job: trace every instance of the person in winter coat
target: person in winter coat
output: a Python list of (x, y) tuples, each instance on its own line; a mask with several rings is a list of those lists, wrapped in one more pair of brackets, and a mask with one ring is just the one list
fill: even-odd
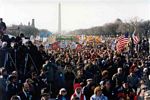
[(86, 100), (86, 98), (84, 94), (82, 92), (82, 88), (80, 84), (79, 83), (75, 83), (77, 84), (74, 84), (74, 94), (72, 95), (70, 100)]
[(9, 80), (6, 87), (7, 96), (7, 100), (11, 100), (10, 99), (14, 94), (15, 96), (18, 92), (17, 78), (14, 76), (10, 76), (8, 80)]
[(56, 99), (57, 100), (69, 100), (69, 97), (67, 96), (67, 92), (65, 88), (61, 88), (63, 89), (60, 89), (59, 93)]
[(110, 80), (106, 80), (108, 81), (104, 82), (104, 85), (102, 89), (103, 94), (108, 97), (109, 100), (114, 100), (115, 97), (113, 87), (111, 85), (111, 81)]
[(0, 67), (0, 100), (6, 100), (7, 98), (6, 99), (7, 96), (6, 87), (7, 83), (6, 85), (7, 75), (8, 77), (6, 69), (2, 67), (1, 69)]
[(98, 86), (94, 89), (94, 93), (91, 97), (90, 100), (108, 100), (108, 98), (102, 94), (102, 90), (101, 90), (100, 86)]
[(83, 87), (83, 92), (87, 100), (89, 100), (91, 96), (92, 96), (94, 92), (95, 84), (94, 84), (92, 79), (87, 79), (87, 85)]

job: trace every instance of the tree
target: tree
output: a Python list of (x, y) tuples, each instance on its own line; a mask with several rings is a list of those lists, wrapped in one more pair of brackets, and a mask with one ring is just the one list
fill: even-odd
[(39, 31), (37, 28), (29, 26), (23, 25), (12, 25), (10, 28), (9, 26), (7, 32), (12, 35), (18, 36), (21, 32), (22, 33), (26, 36), (30, 37), (31, 35), (36, 36), (34, 35), (38, 35)]
[(88, 29), (80, 29), (70, 32), (73, 33), (79, 34), (92, 35), (98, 35), (111, 36), (115, 36), (123, 34), (127, 32), (131, 33), (130, 34), (131, 36), (134, 31), (136, 27), (136, 34), (137, 32), (140, 37), (142, 36), (142, 32), (147, 38), (150, 34), (149, 35), (150, 31), (150, 21), (148, 20), (149, 21), (144, 21), (144, 23), (141, 19), (140, 21), (137, 17), (134, 18), (129, 21), (131, 22), (123, 22), (121, 19), (117, 18), (114, 23), (108, 23), (102, 26), (93, 27)]
[(21, 25), (20, 30), (24, 35), (25, 33), (25, 36), (29, 36), (29, 38), (32, 34), (34, 36), (38, 35), (39, 31), (37, 28), (29, 26), (22, 26)]
[(141, 30), (144, 34), (147, 39), (148, 39), (148, 38), (150, 34), (149, 35), (150, 31), (150, 21), (148, 20), (149, 21), (145, 21), (141, 23), (140, 22), (140, 26), (139, 24)]

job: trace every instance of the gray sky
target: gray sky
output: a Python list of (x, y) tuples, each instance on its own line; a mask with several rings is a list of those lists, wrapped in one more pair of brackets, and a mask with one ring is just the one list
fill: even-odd
[(135, 18), (133, 17), (137, 17), (140, 19), (146, 20), (150, 19), (150, 0), (0, 0), (0, 17), (2, 17), (6, 23), (8, 25), (24, 23), (22, 24), (28, 24), (28, 21), (31, 21), (32, 18), (34, 18), (36, 27), (40, 28), (44, 28), (49, 30), (55, 32), (57, 31), (58, 21), (58, 3), (61, 2), (62, 6), (62, 30), (71, 31), (69, 30), (88, 28), (103, 25), (103, 24), (115, 21), (116, 18), (120, 18), (124, 21), (130, 21), (128, 20)]

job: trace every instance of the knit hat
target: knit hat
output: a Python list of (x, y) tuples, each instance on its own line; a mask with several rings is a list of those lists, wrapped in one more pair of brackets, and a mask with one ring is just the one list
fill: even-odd
[(145, 68), (144, 67), (143, 72), (148, 72), (148, 70), (149, 69)]
[(66, 89), (65, 88), (61, 88), (59, 91), (60, 96), (64, 90), (66, 93)]
[(6, 47), (7, 46), (7, 42), (3, 42), (2, 44), (2, 48)]
[(76, 90), (78, 88), (82, 88), (80, 84), (81, 83), (75, 83), (74, 86), (74, 90)]

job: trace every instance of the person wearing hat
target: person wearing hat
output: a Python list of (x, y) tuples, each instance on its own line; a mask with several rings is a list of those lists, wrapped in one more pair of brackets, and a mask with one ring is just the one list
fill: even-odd
[(121, 87), (117, 89), (117, 95), (118, 99), (121, 99), (122, 98), (126, 100), (133, 100), (135, 95), (135, 91), (134, 93), (135, 90), (129, 86), (130, 85), (126, 82), (123, 82)]
[(116, 72), (112, 77), (112, 81), (114, 86), (117, 88), (123, 85), (122, 84), (122, 83), (125, 79), (126, 81), (125, 76), (123, 72), (123, 68), (119, 67), (117, 70), (117, 74)]
[(1, 69), (0, 67), (0, 100), (6, 100), (7, 95), (6, 97), (7, 94), (6, 93), (6, 81), (8, 76), (7, 71), (3, 66)]
[(35, 100), (33, 97), (32, 93), (31, 92), (29, 84), (26, 82), (23, 84), (22, 90), (19, 94), (19, 95), (21, 99), (22, 100)]
[(84, 94), (82, 92), (82, 88), (80, 84), (81, 83), (78, 83), (74, 84), (74, 94), (72, 95), (70, 100), (86, 100), (86, 98)]
[(85, 81), (87, 81), (87, 85), (83, 87), (83, 92), (87, 100), (89, 100), (91, 96), (92, 96), (94, 92), (95, 84), (93, 83), (93, 79), (90, 78)]
[(13, 95), (15, 96), (12, 96), (10, 100), (21, 100), (21, 98), (17, 95)]
[(145, 84), (141, 84), (140, 86), (141, 87), (137, 89), (137, 94), (134, 98), (134, 100), (144, 100), (144, 95), (148, 88)]
[(144, 95), (144, 100), (150, 100), (150, 90), (149, 90), (145, 92)]
[(114, 96), (115, 92), (113, 88), (110, 80), (108, 80), (103, 83), (103, 88), (101, 88), (104, 95), (107, 96), (109, 100), (113, 100), (115, 98), (115, 94)]
[(10, 100), (10, 99), (12, 96), (17, 94), (18, 93), (18, 89), (17, 80), (16, 76), (9, 75), (11, 76), (8, 77), (7, 88), (6, 86), (7, 96), (8, 100)]
[(48, 93), (45, 93), (41, 94), (41, 99), (39, 100), (49, 100), (50, 99), (50, 95)]
[(69, 100), (68, 95), (67, 97), (67, 92), (65, 88), (61, 88), (59, 91), (59, 93), (56, 99), (57, 100)]
[(109, 99), (105, 96), (104, 95), (103, 93), (102, 95), (102, 91), (100, 86), (98, 86), (94, 89), (94, 93), (91, 97), (90, 100), (107, 100)]

